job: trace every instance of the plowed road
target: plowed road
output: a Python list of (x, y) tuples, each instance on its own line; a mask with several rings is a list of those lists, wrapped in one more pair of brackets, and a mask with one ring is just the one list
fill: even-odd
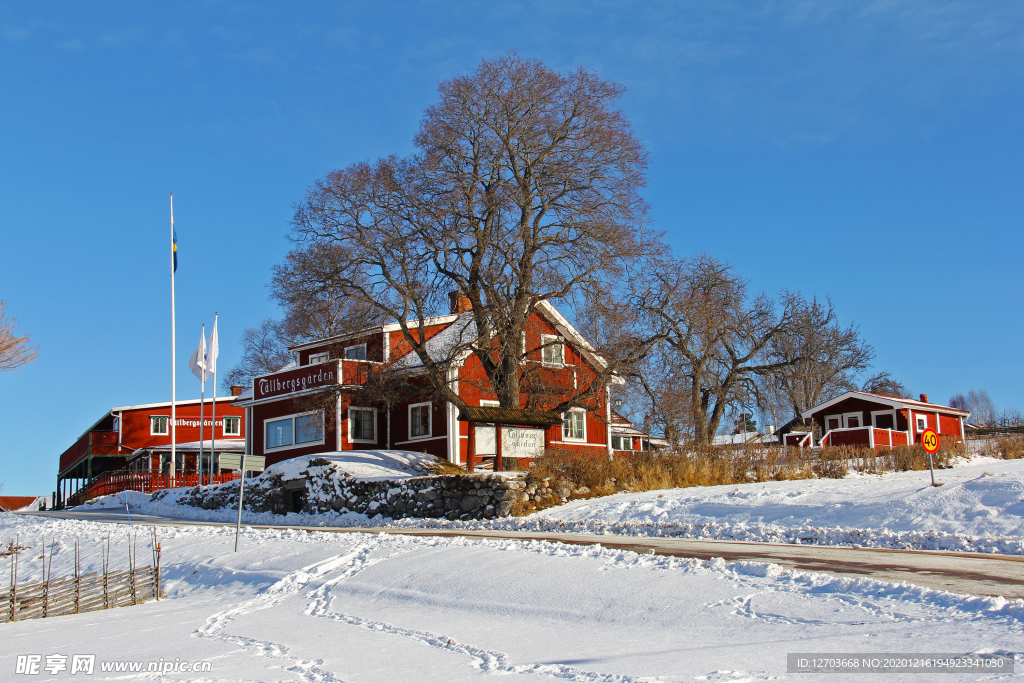
[[(718, 541), (540, 532), (449, 530), (404, 528), (301, 527), (281, 525), (247, 525), (253, 528), (288, 528), (341, 533), (383, 533), (424, 536), (468, 537), (498, 539), (538, 540), (587, 545), (596, 545), (635, 552), (704, 559), (720, 557), (728, 561), (746, 560), (776, 563), (783, 566), (844, 576), (858, 576), (893, 582), (901, 582), (963, 594), (984, 595), (999, 595), (1009, 598), (1024, 598), (1024, 556), (878, 549), (864, 549), (824, 546)], [(25, 513), (40, 516), (117, 523), (127, 522), (124, 510), (107, 509), (86, 512), (60, 511)], [(132, 523), (167, 526), (207, 525), (216, 526), (232, 526), (228, 523), (185, 520), (139, 514), (132, 516)]]

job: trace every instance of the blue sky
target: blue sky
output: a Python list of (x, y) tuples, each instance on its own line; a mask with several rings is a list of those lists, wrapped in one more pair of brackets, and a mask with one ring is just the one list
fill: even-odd
[(292, 206), (314, 180), (351, 162), (409, 152), (422, 110), (434, 101), (437, 81), (470, 70), (479, 60), (513, 49), (562, 70), (581, 64), (628, 87), (622, 105), (652, 155), (647, 196), (657, 225), (680, 256), (705, 251), (735, 264), (757, 290), (791, 289), (832, 298), (843, 321), (855, 321), (877, 350), (876, 366), (937, 401), (975, 387), (989, 390), (998, 407), (1023, 407), (1019, 264), (1022, 251), (1024, 4), (1009, 2), (821, 2), (258, 3), (60, 3), (0, 2), (0, 297), (39, 346), (39, 360), (18, 372), (0, 374), (0, 477), (7, 495), (44, 494), (54, 489), (58, 455), (109, 407), (169, 399), (168, 192), (174, 192), (179, 245), (178, 300), (179, 397), (199, 395), (185, 364), (201, 329), (219, 310), (223, 369), (237, 362), (241, 329), (276, 313), (266, 294), (270, 268), (285, 254)]

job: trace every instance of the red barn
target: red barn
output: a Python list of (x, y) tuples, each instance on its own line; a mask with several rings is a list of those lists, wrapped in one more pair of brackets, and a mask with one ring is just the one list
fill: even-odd
[(822, 436), (815, 446), (847, 446), (886, 447), (920, 443), (921, 435), (926, 429), (933, 429), (940, 435), (940, 439), (962, 442), (964, 438), (964, 422), (970, 415), (969, 411), (930, 403), (926, 394), (921, 394), (919, 400), (894, 397), (859, 391), (851, 391), (803, 412), (803, 419), (812, 419)]
[[(611, 384), (603, 385), (590, 408), (574, 408), (561, 414), (542, 409), (529, 411), (500, 409), (479, 359), (467, 352), (448, 367), (451, 385), (473, 410), (460, 410), (451, 402), (417, 396), (392, 406), (361, 404), (356, 391), (365, 384), (366, 368), (388, 363), (406, 372), (413, 385), (425, 372), (418, 355), (409, 348), (398, 324), (391, 323), (343, 336), (292, 346), (293, 364), (279, 372), (257, 377), (236, 405), (246, 410), (246, 453), (266, 456), (268, 465), (297, 456), (330, 451), (389, 448), (422, 451), (461, 465), (469, 460), (500, 464), (503, 457), (528, 461), (550, 446), (597, 454), (612, 452), (611, 412), (608, 401)], [(553, 305), (543, 302), (531, 314), (523, 341), (524, 363), (543, 370), (549, 405), (556, 405), (606, 370), (605, 361)], [(440, 358), (477, 334), (467, 301), (453, 297), (451, 314), (428, 319), (424, 328), (430, 358)], [(340, 385), (333, 406), (317, 407), (310, 399)]]
[[(58, 479), (57, 504), (63, 504), (72, 493), (88, 485), (102, 475), (125, 468), (129, 458), (135, 450), (169, 446), (171, 442), (171, 402), (113, 407), (88, 429), (60, 456)], [(240, 439), (245, 432), (245, 411), (233, 405), (234, 396), (218, 397), (216, 409), (216, 426), (211, 417), (212, 399), (205, 400), (203, 435), (208, 444), (214, 430), (218, 439)], [(200, 434), (200, 400), (176, 401), (176, 442), (183, 443), (198, 441)], [(195, 455), (190, 461), (181, 455), (176, 468), (178, 472), (196, 471)]]

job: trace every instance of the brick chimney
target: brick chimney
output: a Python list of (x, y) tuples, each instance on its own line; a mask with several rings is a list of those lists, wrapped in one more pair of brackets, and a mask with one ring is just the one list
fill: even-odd
[(231, 395), (236, 397), (241, 395), (245, 387), (241, 385), (233, 385), (230, 387)]
[(919, 395), (919, 398), (920, 402), (924, 403), (928, 403), (928, 394), (923, 393)]
[(450, 293), (451, 314), (458, 314), (471, 311), (473, 306), (467, 297), (456, 291)]

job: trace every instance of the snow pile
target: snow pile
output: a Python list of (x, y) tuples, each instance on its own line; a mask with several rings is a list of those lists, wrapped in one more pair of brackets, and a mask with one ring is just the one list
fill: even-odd
[[(1024, 601), (963, 595), (861, 578), (841, 578), (753, 562), (704, 561), (558, 543), (245, 529), (238, 554), (233, 552), (234, 530), (218, 527), (157, 528), (162, 549), (164, 588), (170, 600), (99, 612), (6, 624), (0, 644), (0, 670), (13, 671), (18, 654), (96, 654), (98, 678), (102, 661), (210, 661), (213, 670), (201, 676), (159, 677), (168, 680), (328, 681), (467, 680), (498, 674), (511, 680), (634, 683), (645, 681), (760, 681), (786, 678), (786, 652), (991, 652), (1011, 655), (1017, 668), (1024, 666), (1020, 645), (1024, 632)], [(18, 536), (27, 547), (18, 569), (23, 580), (38, 579), (42, 572), (41, 543), (57, 543), (52, 566), (55, 577), (72, 573), (75, 539), (80, 540), (83, 573), (100, 567), (103, 541), (111, 538), (111, 567), (127, 566), (128, 530), (125, 526), (0, 514), (0, 539)], [(136, 558), (149, 557), (148, 530), (138, 535)], [(866, 681), (862, 674), (828, 676), (829, 681)], [(82, 639), (83, 628), (104, 636)]]
[(279, 473), (283, 480), (301, 478), (310, 467), (312, 461), (326, 461), (335, 472), (357, 479), (368, 480), (398, 480), (431, 475), (430, 465), (438, 459), (426, 453), (401, 450), (358, 450), (321, 453), (311, 456), (302, 456), (290, 459), (268, 467), (263, 476), (268, 477)]

